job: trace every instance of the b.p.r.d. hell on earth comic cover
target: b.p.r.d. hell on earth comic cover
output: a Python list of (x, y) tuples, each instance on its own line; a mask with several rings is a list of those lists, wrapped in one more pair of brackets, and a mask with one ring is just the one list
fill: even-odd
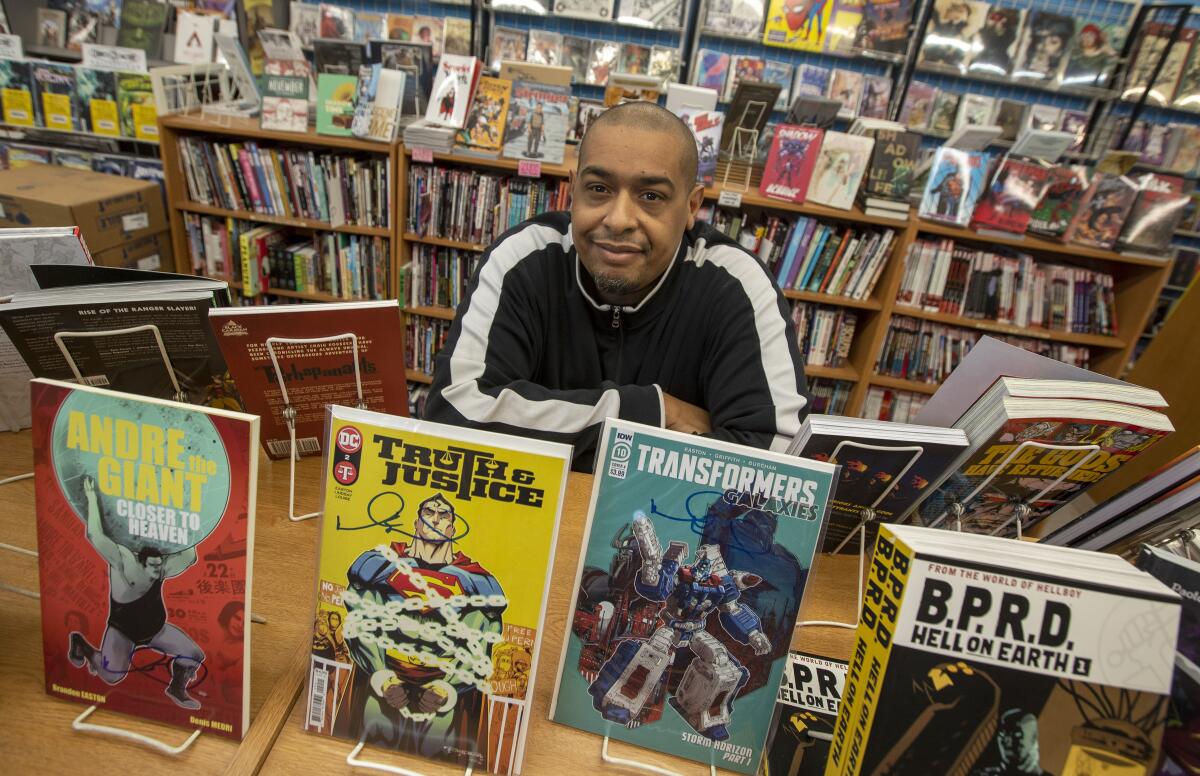
[(258, 431), (258, 417), (40, 379), (32, 381), (33, 438), (45, 680), (48, 694), (166, 723), (240, 739), (249, 723), (249, 627)]
[(591, 732), (743, 773), (754, 773), (758, 767), (797, 614), (826, 516), (835, 466), (610, 419), (603, 430), (592, 502), (551, 719)]
[(334, 406), (331, 412), (316, 605), (305, 721), (306, 729), (499, 774), (520, 773), (561, 501), (571, 454), (569, 447)]

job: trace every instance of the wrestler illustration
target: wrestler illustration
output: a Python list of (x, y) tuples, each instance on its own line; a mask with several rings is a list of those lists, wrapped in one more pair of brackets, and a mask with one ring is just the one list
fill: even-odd
[(170, 660), (171, 680), (164, 692), (176, 704), (187, 709), (198, 709), (202, 704), (188, 694), (187, 689), (205, 658), (203, 651), (182, 630), (168, 622), (162, 594), (163, 581), (181, 574), (195, 563), (197, 558), (195, 547), (164, 556), (154, 547), (144, 547), (137, 552), (115, 542), (105, 533), (95, 480), (90, 476), (84, 476), (83, 485), (87, 514), (86, 536), (93, 547), (109, 565), (110, 604), (107, 625), (99, 648), (94, 647), (79, 630), (71, 632), (69, 637), (68, 660), (77, 668), (87, 667), (89, 672), (111, 685), (119, 684), (129, 673), (133, 655), (137, 649), (148, 648), (160, 652)]

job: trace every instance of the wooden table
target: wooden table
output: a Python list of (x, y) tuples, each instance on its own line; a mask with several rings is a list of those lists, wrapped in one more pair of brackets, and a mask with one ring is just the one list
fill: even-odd
[[(251, 611), (268, 622), (251, 626), (251, 728), (242, 744), (204, 735), (171, 767), (187, 773), (274, 774), (320, 773), (324, 775), (354, 772), (345, 762), (351, 743), (303, 732), (301, 693), (310, 648), (316, 562), (317, 520), (291, 524), (287, 519), (287, 462), (272, 462), (261, 456)], [(44, 694), (38, 601), (0, 589), (0, 604), (7, 614), (0, 623), (0, 717), (0, 758), (15, 773), (123, 774), (164, 768), (169, 759), (139, 745), (70, 730), (72, 721), (85, 707)], [(571, 475), (556, 553), (554, 578), (541, 649), (524, 771), (528, 774), (553, 774), (569, 764), (601, 768), (599, 737), (550, 722), (548, 714), (568, 612), (592, 477)], [(819, 557), (801, 610), (801, 620), (853, 620), (856, 615), (856, 556)], [(36, 545), (32, 480), (0, 486), (0, 542), (35, 549)], [(792, 646), (818, 654), (846, 659), (853, 648), (852, 631), (813, 626), (798, 630)], [(1, 435), (0, 478), (32, 470), (29, 433)], [(37, 560), (5, 551), (0, 562), (0, 583), (37, 590)], [(702, 765), (615, 742), (609, 752), (687, 773), (702, 773)], [(186, 737), (185, 731), (100, 711), (91, 721), (114, 724), (177, 743)], [(446, 766), (369, 748), (363, 756), (433, 775), (457, 772)], [(296, 481), (302, 485), (319, 481), (320, 462), (309, 457), (300, 462)], [(301, 496), (298, 511), (316, 509), (314, 486)], [(614, 773), (632, 771), (609, 766)]]

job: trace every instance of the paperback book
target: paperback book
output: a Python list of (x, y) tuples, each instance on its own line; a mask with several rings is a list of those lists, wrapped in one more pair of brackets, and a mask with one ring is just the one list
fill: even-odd
[[(266, 454), (273, 460), (286, 459), (291, 445), (284, 407), (293, 408), (297, 452), (300, 456), (323, 454), (326, 407), (331, 404), (358, 406), (359, 387), (366, 409), (397, 415), (408, 415), (407, 383), (403, 362), (390, 356), (403, 350), (404, 332), (397, 301), (389, 301), (219, 308), (210, 310), (209, 320), (232, 377), (245, 401), (246, 410), (262, 419), (261, 441)], [(283, 381), (281, 386), (274, 366), (277, 361)], [(308, 340), (298, 343), (276, 340)]]
[(864, 85), (863, 74), (840, 68), (834, 68), (829, 86), (828, 97), (839, 101), (842, 105), (839, 116), (852, 118), (858, 116), (858, 109), (862, 99)]
[(983, 192), (986, 183), (987, 155), (983, 152), (968, 152), (942, 146), (935, 151), (928, 178), (919, 209), (919, 217), (965, 226), (969, 223), (976, 203)]
[(525, 60), (537, 64), (556, 66), (560, 64), (562, 43), (562, 35), (553, 32), (542, 30), (530, 30)]
[(592, 495), (567, 629), (550, 716), (554, 722), (746, 774), (757, 772), (785, 667), (796, 616), (822, 532), (835, 469), (830, 465), (608, 418), (602, 431)]
[(0, 103), (3, 109), (4, 123), (18, 126), (31, 127), (37, 125), (38, 115), (33, 95), (33, 82), (31, 68), (32, 63), (24, 60), (4, 59), (0, 57)]
[(338, 136), (351, 136), (359, 78), (355, 75), (345, 75), (329, 73), (319, 73), (317, 77), (317, 89), (318, 93), (316, 123), (316, 131), (320, 134), (326, 134)]
[(1059, 81), (1064, 86), (1106, 88), (1114, 69), (1124, 37), (1123, 31), (1118, 25), (1102, 24), (1084, 20), (1071, 45)]
[(730, 55), (724, 52), (706, 49), (702, 49), (697, 52), (696, 65), (695, 84), (707, 88), (713, 89), (723, 94), (730, 63)]
[(788, 449), (789, 454), (838, 465), (840, 469), (830, 507), (830, 515), (822, 552), (858, 552), (861, 546), (858, 531), (864, 525), (867, 529), (867, 547), (871, 546), (880, 522), (894, 522), (909, 512), (912, 506), (925, 497), (930, 486), (938, 482), (968, 445), (968, 438), (961, 430), (825, 415), (809, 415)]
[(1124, 222), (1134, 203), (1138, 192), (1137, 185), (1126, 176), (1104, 173), (1095, 173), (1064, 235), (1065, 241), (1105, 250), (1111, 249), (1119, 237)]
[(1184, 192), (1185, 185), (1183, 179), (1175, 176), (1153, 173), (1145, 173), (1137, 178), (1138, 193), (1130, 210), (1124, 221), (1118, 243), (1119, 249), (1159, 254), (1167, 251), (1190, 199)]
[(122, 0), (120, 20), (116, 44), (121, 47), (142, 49), (149, 58), (160, 58), (162, 54), (162, 39), (166, 26), (168, 12), (171, 6), (157, 0)]
[(762, 74), (766, 63), (762, 58), (748, 55), (735, 55), (731, 57), (729, 74), (725, 84), (724, 100), (731, 101), (739, 84), (748, 81), (758, 82), (763, 81)]
[(826, 131), (812, 173), (812, 178), (807, 197), (812, 202), (847, 211), (853, 204), (870, 160), (871, 152), (875, 142), (873, 138), (859, 135), (851, 135), (834, 131)]
[(760, 184), (759, 191), (765, 196), (799, 204), (804, 202), (822, 142), (823, 130), (815, 128), (780, 124), (776, 128)]
[[(910, 85), (900, 112), (899, 121), (908, 128), (916, 130), (929, 127), (933, 114), (935, 103), (939, 96), (938, 90), (932, 85), (918, 81), (913, 81)], [(956, 110), (959, 102), (955, 100), (954, 104)]]
[(506, 125), (513, 85), (511, 81), (484, 76), (480, 78), (476, 89), (472, 106), (467, 118), (466, 127), (459, 135), (459, 142), (465, 146), (483, 151), (498, 152), (502, 148), (503, 135)]
[(351, 134), (356, 137), (362, 138), (366, 137), (370, 126), (372, 106), (374, 102), (378, 85), (378, 79), (383, 67), (379, 65), (367, 65), (360, 66), (357, 73), (356, 92), (354, 104), (354, 111), (350, 126)]
[(912, 3), (908, 0), (867, 0), (863, 5), (863, 22), (858, 34), (858, 44), (861, 49), (893, 54), (903, 54), (907, 47), (912, 10)]
[(793, 99), (803, 96), (818, 97), (824, 97), (828, 93), (831, 70), (817, 65), (802, 64), (796, 67), (795, 79), (792, 90)]
[(1041, 235), (1058, 239), (1063, 237), (1088, 188), (1086, 168), (1067, 166), (1055, 166), (1049, 172), (1046, 191), (1031, 215), (1027, 230)]
[(597, 39), (592, 41), (591, 46), (586, 82), (591, 85), (606, 86), (611, 73), (617, 72), (620, 53), (620, 44), (610, 41)]
[(263, 75), (263, 80), (261, 125), (263, 129), (294, 132), (306, 132), (308, 125), (308, 96), (310, 79), (306, 76)]
[(557, 532), (571, 454), (571, 447), (335, 406), (329, 409), (326, 466), (312, 648), (305, 701), (306, 730), (497, 774), (520, 773), (532, 709)]
[(724, 115), (716, 111), (698, 111), (684, 110), (679, 113), (680, 118), (687, 124), (692, 131), (697, 144), (698, 162), (698, 170), (697, 181), (711, 187), (714, 181), (718, 155), (718, 148), (722, 131)]
[(527, 35), (523, 30), (498, 26), (493, 29), (491, 43), (489, 47), (489, 67), (494, 73), (499, 70), (501, 61), (505, 60), (514, 61), (526, 61)]
[(826, 772), (830, 776), (882, 773), (1029, 773), (1080, 774), (1100, 771), (1153, 772), (1162, 735), (1179, 619), (1179, 595), (1114, 556), (907, 526), (882, 525), (871, 565), (871, 582), (862, 609)]
[(882, 129), (874, 131), (875, 142), (864, 188), (866, 195), (906, 203), (911, 189), (920, 146), (920, 135), (912, 132)]
[(552, 164), (561, 164), (564, 158), (570, 95), (570, 88), (533, 82), (520, 81), (513, 83), (502, 155), (507, 158), (532, 160)]
[(117, 88), (119, 117), (122, 136), (146, 140), (158, 140), (157, 115), (151, 80), (147, 74), (121, 72), (117, 74)]
[(800, 652), (791, 652), (778, 693), (760, 773), (764, 776), (823, 776), (833, 730), (843, 695), (847, 668), (846, 662)]
[(103, 702), (105, 709), (237, 740), (245, 734), (250, 720), (250, 620), (256, 491), (258, 418), (242, 413), (142, 398), (83, 385), (39, 379), (32, 382), (34, 464), (45, 691), (54, 697), (89, 704)]
[(441, 57), (433, 83), (425, 119), (431, 123), (456, 129), (463, 129), (476, 83), (479, 76), (479, 62), (475, 57), (446, 54)]
[(1012, 537), (1025, 531), (1170, 433), (1174, 429), (1165, 414), (1136, 404), (1119, 393), (1109, 392), (1104, 384), (1078, 381), (1001, 377), (952, 425), (965, 431), (972, 444), (953, 464), (947, 477), (930, 490), (917, 509), (916, 523), (931, 527), (955, 525), (960, 519), (963, 531)]

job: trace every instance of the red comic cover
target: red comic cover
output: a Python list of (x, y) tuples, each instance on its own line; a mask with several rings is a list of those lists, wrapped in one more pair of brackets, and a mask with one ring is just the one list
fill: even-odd
[(976, 205), (970, 227), (992, 229), (1023, 235), (1028, 227), (1033, 210), (1041, 200), (1049, 183), (1049, 169), (1034, 162), (1006, 158), (999, 166), (989, 187)]
[(291, 442), (284, 416), (284, 399), (267, 346), (268, 338), (303, 339), (337, 338), (327, 342), (292, 343), (271, 342), (291, 407), (295, 410), (296, 446), (300, 455), (320, 454), (327, 404), (358, 405), (358, 391), (354, 366), (355, 347), (357, 352), (362, 395), (367, 409), (395, 415), (408, 416), (407, 382), (403, 360), (394, 356), (404, 353), (404, 329), (397, 300), (388, 301), (222, 308), (210, 311), (212, 327), (236, 385), (245, 396), (245, 409), (263, 419), (262, 445), (271, 459), (286, 459)]
[(823, 135), (823, 129), (790, 125), (777, 126), (760, 185), (760, 192), (765, 196), (797, 203), (804, 203)]
[(241, 740), (249, 724), (249, 617), (257, 455), (258, 419), (254, 416), (43, 379), (32, 380), (33, 439), (45, 688), (50, 695), (174, 725)]

